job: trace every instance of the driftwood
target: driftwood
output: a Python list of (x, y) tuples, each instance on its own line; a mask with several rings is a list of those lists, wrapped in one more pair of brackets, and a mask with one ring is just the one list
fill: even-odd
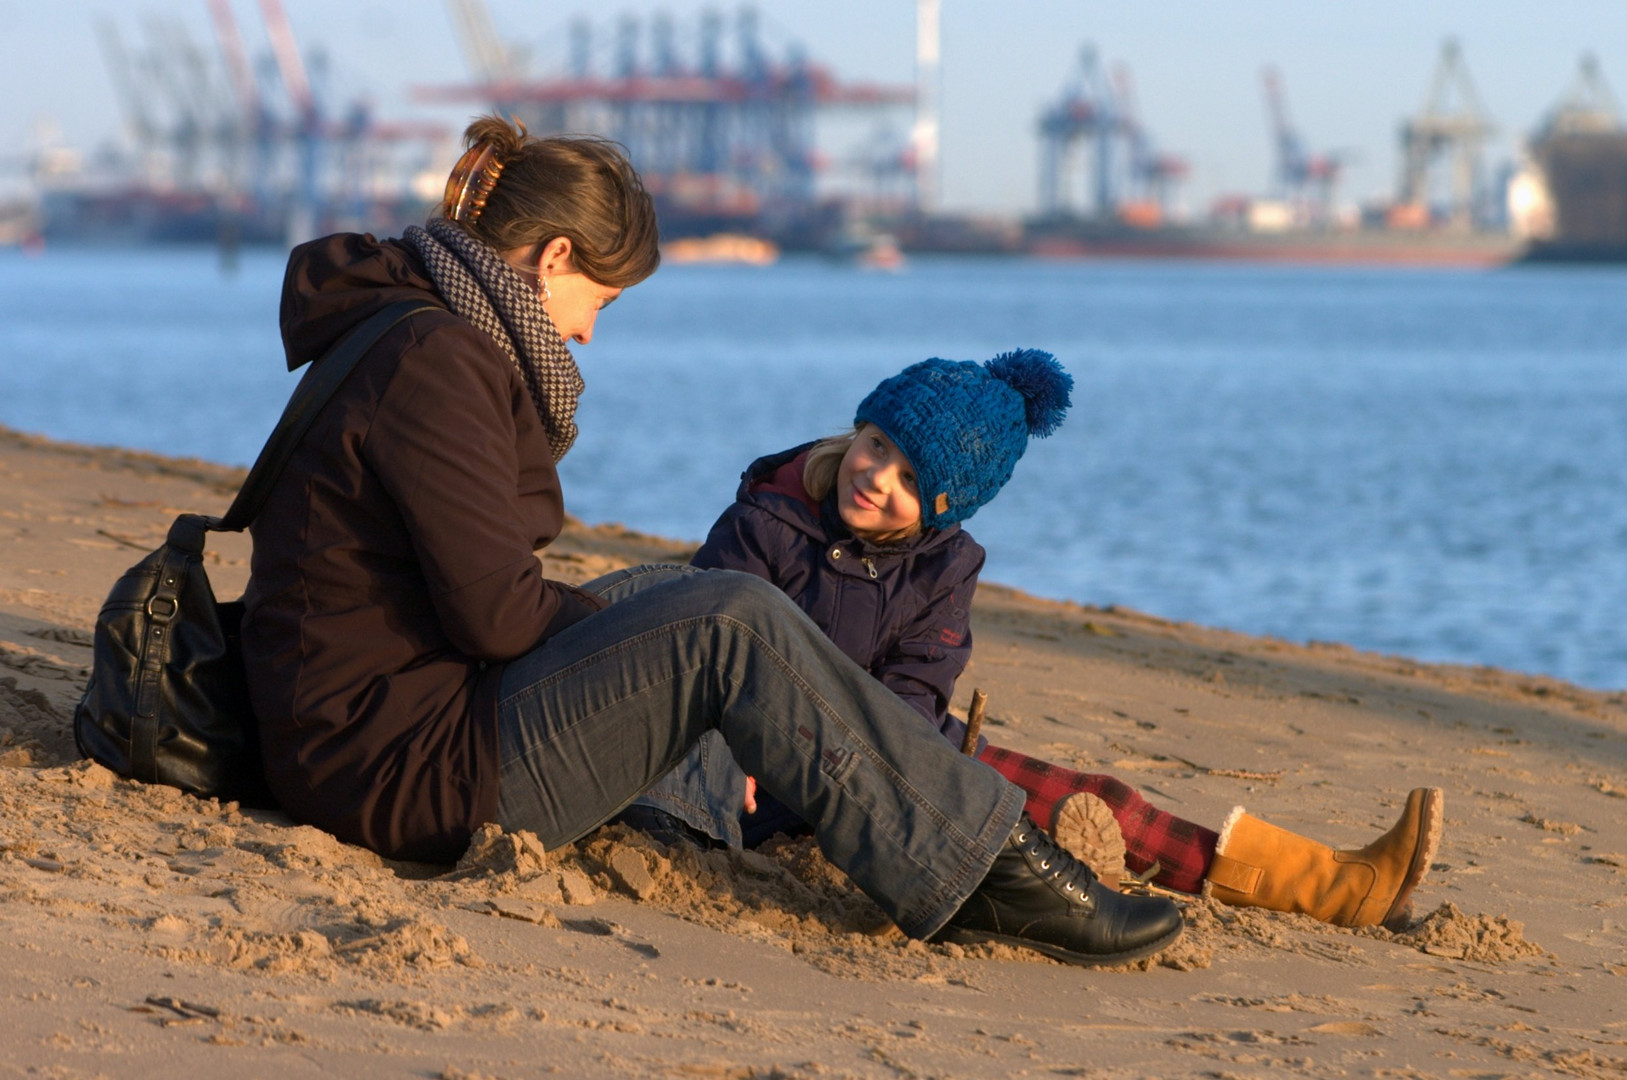
[(987, 696), (981, 689), (974, 689), (967, 717), (966, 730), (961, 749), (964, 754), (972, 757), (977, 751), (977, 744), (986, 706)]

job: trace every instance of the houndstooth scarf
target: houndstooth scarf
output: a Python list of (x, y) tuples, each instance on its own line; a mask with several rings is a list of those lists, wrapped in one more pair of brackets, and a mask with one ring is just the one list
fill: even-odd
[(450, 220), (432, 217), (425, 228), (410, 226), (402, 236), (424, 259), (435, 285), (453, 312), (489, 334), (512, 360), (523, 377), (545, 429), (556, 463), (568, 452), (578, 434), (573, 415), (585, 386), (573, 357), (530, 285), (492, 249)]

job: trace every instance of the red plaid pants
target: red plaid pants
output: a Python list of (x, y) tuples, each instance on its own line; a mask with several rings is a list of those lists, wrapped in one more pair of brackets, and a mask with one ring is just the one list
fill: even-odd
[(1053, 825), (1056, 806), (1070, 795), (1082, 792), (1092, 793), (1107, 803), (1119, 823), (1127, 849), (1126, 866), (1139, 875), (1156, 862), (1161, 868), (1153, 880), (1168, 889), (1193, 894), (1200, 892), (1207, 871), (1215, 855), (1218, 833), (1152, 806), (1128, 785), (1110, 776), (1079, 772), (1014, 751), (988, 744), (978, 757), (1028, 794), (1025, 809), (1035, 822), (1047, 830)]

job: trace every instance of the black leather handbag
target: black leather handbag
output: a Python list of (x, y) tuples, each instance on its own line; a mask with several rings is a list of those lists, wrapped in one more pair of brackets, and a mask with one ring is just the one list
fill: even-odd
[(239, 627), (244, 614), (243, 601), (217, 602), (202, 561), (208, 531), (242, 531), (254, 520), (283, 469), (318, 414), (363, 355), (394, 325), (415, 312), (443, 310), (419, 301), (402, 301), (384, 308), (353, 329), (311, 367), (294, 392), (277, 425), (224, 517), (185, 513), (175, 520), (165, 542), (115, 582), (95, 625), (93, 666), (86, 691), (73, 716), (78, 751), (124, 777), (176, 787), (197, 796), (237, 800), (249, 806), (273, 806), (264, 777), (240, 648)]

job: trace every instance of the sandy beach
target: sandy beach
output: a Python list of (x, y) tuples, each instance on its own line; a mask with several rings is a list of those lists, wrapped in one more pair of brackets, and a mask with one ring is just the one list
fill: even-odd
[[(0, 430), (0, 878), (0, 1076), (425, 1077), (464, 1080), (544, 1075), (757, 1078), (1314, 1076), (1421, 1077), (1627, 1076), (1627, 696), (1494, 669), (1433, 665), (1326, 644), (1302, 646), (983, 586), (973, 616), (978, 649), (956, 707), (979, 687), (990, 696), (986, 733), (999, 744), (1122, 778), (1179, 815), (1216, 827), (1234, 805), (1337, 846), (1361, 846), (1390, 824), (1411, 787), (1446, 789), (1446, 832), (1407, 931), (1355, 930), (1190, 899), (1184, 940), (1157, 960), (1121, 970), (1081, 970), (1013, 949), (930, 946), (906, 940), (805, 841), (737, 855), (668, 849), (618, 828), (551, 852), (526, 835), (483, 834), (457, 867), (391, 863), (280, 816), (130, 783), (76, 757), (69, 720), (88, 671), (93, 618), (116, 575), (158, 543), (179, 511), (222, 512), (242, 473), (209, 464), (60, 444)], [(546, 573), (577, 582), (629, 563), (688, 557), (688, 544), (575, 522), (543, 559)], [(208, 568), (221, 598), (237, 596), (247, 576), (247, 538), (215, 537)]]

